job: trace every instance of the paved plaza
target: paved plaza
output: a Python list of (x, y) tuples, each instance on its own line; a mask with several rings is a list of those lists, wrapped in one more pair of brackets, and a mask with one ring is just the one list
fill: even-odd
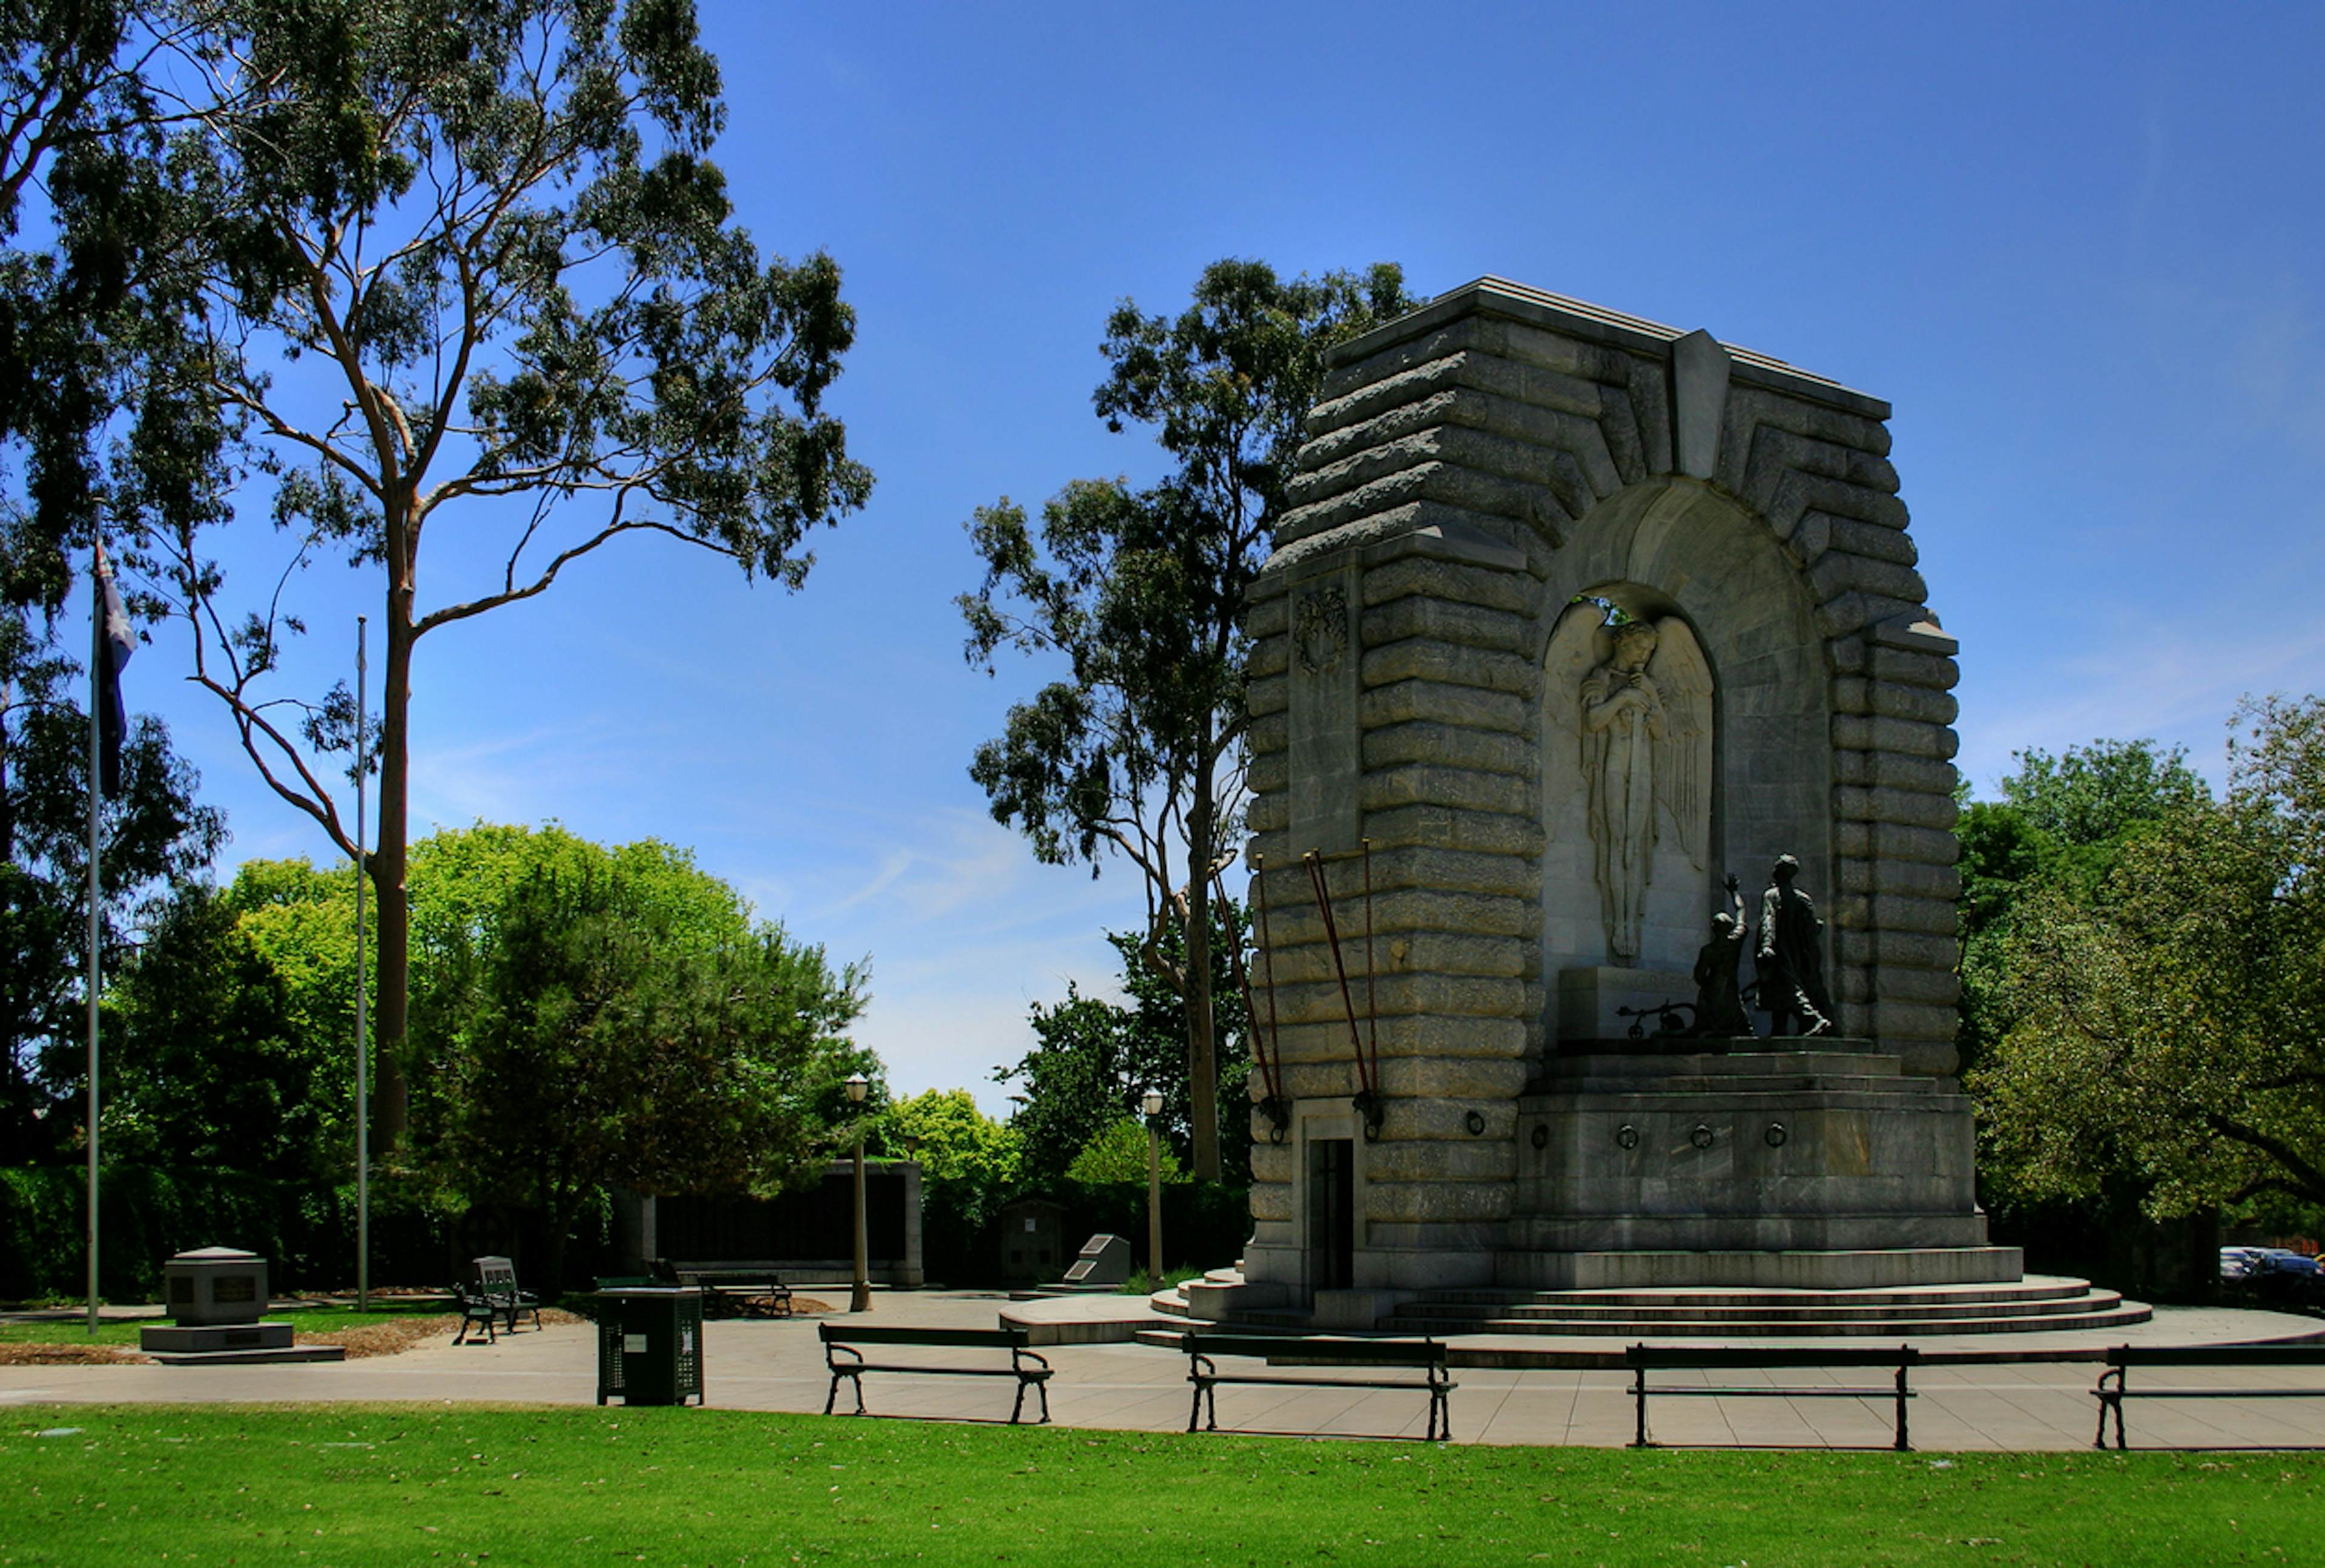
[[(193, 1368), (149, 1365), (0, 1367), (0, 1406), (57, 1402), (457, 1401), (587, 1406), (595, 1400), (595, 1338), (590, 1326), (568, 1323), (459, 1346), (437, 1339), (401, 1355), (319, 1365)], [(2089, 1448), (2096, 1424), (2091, 1360), (1959, 1361), (1961, 1355), (2089, 1354), (2100, 1343), (2185, 1344), (2298, 1338), (2325, 1329), (2319, 1320), (2234, 1310), (2160, 1309), (2154, 1322), (2105, 1337), (1987, 1336), (1915, 1341), (1931, 1361), (1913, 1374), (1912, 1443), (1918, 1451), (2056, 1451)], [(1634, 1418), (1626, 1373), (1598, 1366), (1502, 1368), (1457, 1365), (1450, 1406), (1454, 1441), (1493, 1444), (1619, 1446), (1631, 1441)], [(2317, 1399), (2135, 1401), (2129, 1426), (2134, 1447), (2274, 1447), (2325, 1445), (2325, 1375), (2268, 1367), (2246, 1370), (2184, 1369), (2151, 1376), (2175, 1387), (2318, 1386)], [(1050, 1344), (1051, 1416), (1060, 1425), (1138, 1431), (1183, 1431), (1190, 1400), (1185, 1356), (1154, 1345), (1121, 1341)], [(1892, 1408), (1886, 1399), (1700, 1396), (1653, 1403), (1652, 1434), (1661, 1443), (1887, 1448)], [(820, 1413), (829, 1385), (813, 1317), (707, 1324), (703, 1370), (709, 1405), (732, 1409)], [(1420, 1439), (1427, 1404), (1419, 1392), (1229, 1386), (1217, 1396), (1222, 1432)], [(933, 1291), (876, 1294), (872, 1322), (894, 1325), (992, 1327), (1002, 1315), (1078, 1324), (1106, 1317), (1145, 1322), (1150, 1309), (1121, 1297), (1015, 1304), (995, 1293)], [(866, 1404), (875, 1415), (1004, 1422), (1014, 1388), (1008, 1378), (874, 1374), (866, 1377)], [(1864, 1381), (1861, 1372), (1718, 1375), (1724, 1384)], [(1480, 1336), (1451, 1341), (1457, 1359), (1513, 1343)], [(959, 1354), (903, 1350), (888, 1359)], [(1618, 1342), (1598, 1341), (1589, 1349), (1619, 1352)], [(1184, 1326), (1157, 1313), (1154, 1328)]]

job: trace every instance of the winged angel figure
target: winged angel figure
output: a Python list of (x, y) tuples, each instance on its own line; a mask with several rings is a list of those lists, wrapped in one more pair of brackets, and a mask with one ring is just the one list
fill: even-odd
[(1711, 686), (1709, 666), (1690, 627), (1677, 616), (1598, 627), (1595, 641), (1598, 662), (1581, 686), (1579, 710), (1582, 756), (1596, 872), (1609, 947), (1620, 962), (1635, 962), (1641, 951), (1641, 927), (1659, 834), (1661, 802), (1676, 827), (1681, 846), (1695, 867), (1703, 866), (1708, 826), (1707, 747), (1699, 743), (1709, 726)]

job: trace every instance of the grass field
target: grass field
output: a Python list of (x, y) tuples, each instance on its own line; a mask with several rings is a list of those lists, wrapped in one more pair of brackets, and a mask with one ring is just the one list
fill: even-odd
[(1347, 1562), (1389, 1565), (1524, 1563), (1730, 1565), (2281, 1563), (2313, 1556), (2325, 1507), (2325, 1455), (1896, 1455), (1525, 1449), (1107, 1433), (684, 1410), (320, 1406), (41, 1406), (0, 1412), (0, 1564), (814, 1563), (1234, 1564)]
[[(81, 1318), (0, 1324), (0, 1343), (136, 1345), (141, 1327), (170, 1321), (165, 1318), (103, 1321), (93, 1336)], [(440, 1300), (412, 1306), (384, 1306), (359, 1313), (351, 1306), (331, 1304), (267, 1313), (268, 1322), (289, 1322), (299, 1333), (329, 1333), (418, 1316), (443, 1315), (448, 1308)]]

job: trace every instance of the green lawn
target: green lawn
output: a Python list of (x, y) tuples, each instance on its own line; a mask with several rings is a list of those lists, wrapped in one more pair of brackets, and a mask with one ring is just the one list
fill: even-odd
[[(26, 1323), (0, 1323), (0, 1343), (112, 1344), (136, 1345), (141, 1327), (168, 1323), (166, 1316), (141, 1320), (106, 1320), (92, 1336), (83, 1318)], [(330, 1305), (299, 1308), (266, 1313), (268, 1322), (289, 1322), (299, 1333), (333, 1332), (410, 1317), (440, 1316), (458, 1309), (438, 1302), (416, 1307), (376, 1307), (367, 1312), (357, 1312), (352, 1306)]]
[(1101, 1568), (1339, 1562), (1394, 1565), (1521, 1563), (1720, 1565), (2288, 1563), (2311, 1557), (2325, 1509), (2325, 1455), (1909, 1455), (1516, 1449), (996, 1427), (691, 1410), (442, 1406), (49, 1406), (12, 1408), (0, 1422), (0, 1563), (221, 1564), (975, 1563), (1101, 1564)]

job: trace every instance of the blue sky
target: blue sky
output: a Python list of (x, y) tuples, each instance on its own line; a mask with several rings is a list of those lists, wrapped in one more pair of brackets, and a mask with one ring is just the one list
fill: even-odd
[[(962, 1085), (1002, 1109), (991, 1068), (1024, 1052), (1026, 1006), (1110, 974), (1100, 931), (1140, 918), (1131, 877), (1042, 867), (987, 814), (965, 764), (1038, 672), (968, 670), (952, 598), (977, 580), (962, 521), (1001, 494), (1036, 503), (1072, 477), (1154, 471), (1143, 438), (1109, 435), (1089, 412), (1104, 315), (1120, 297), (1173, 310), (1204, 264), (1234, 254), (1305, 272), (1395, 260), (1422, 294), (1491, 273), (1746, 345), (1885, 397), (1932, 604), (1962, 643), (1962, 766), (1987, 794), (2015, 749), (2142, 735), (2181, 744), (2217, 779), (2225, 716), (2244, 692), (2325, 688), (2325, 119), (2317, 110), (2325, 11), (2311, 5), (2091, 6), (775, 6), (702, 0), (703, 24), (725, 68), (731, 121), (718, 149), (744, 223), (774, 252), (827, 249), (843, 264), (861, 332), (831, 403), (879, 483), (869, 508), (824, 534), (803, 592), (748, 587), (725, 562), (656, 541), (600, 554), (545, 597), (431, 636), (415, 669), (413, 826), (547, 820), (606, 841), (667, 838), (838, 959), (871, 956), (874, 1002), (861, 1029), (903, 1090)], [(167, 627), (129, 671), (131, 705), (164, 715), (235, 832), (227, 859), (326, 852), (320, 832), (263, 793), (218, 714), (181, 682), (183, 645)], [(324, 571), (303, 585), (312, 659), (350, 664), (358, 585)], [(431, 540), (423, 598), (450, 594), (469, 561), (449, 531)]]

